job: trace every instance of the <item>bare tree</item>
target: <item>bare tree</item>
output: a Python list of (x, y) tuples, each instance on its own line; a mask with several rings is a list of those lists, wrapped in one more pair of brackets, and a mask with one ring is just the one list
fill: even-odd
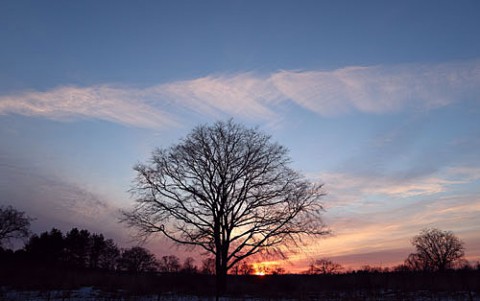
[(270, 274), (275, 275), (280, 275), (285, 274), (287, 273), (286, 269), (281, 266), (277, 265), (275, 265), (270, 268)]
[(181, 270), (182, 273), (195, 274), (198, 272), (198, 269), (196, 265), (195, 266), (195, 262), (194, 258), (190, 257), (187, 257), (184, 261), (182, 265)]
[(9, 243), (13, 239), (18, 239), (27, 238), (30, 234), (30, 224), (33, 219), (27, 216), (25, 212), (19, 211), (10, 206), (5, 207), (0, 205), (0, 247), (2, 247), (5, 243)]
[(180, 261), (178, 257), (174, 255), (171, 255), (167, 256), (163, 256), (160, 260), (159, 265), (159, 269), (161, 272), (168, 273), (175, 273), (180, 271)]
[(405, 265), (414, 270), (441, 271), (451, 268), (464, 257), (464, 243), (450, 231), (443, 231), (433, 228), (422, 230), (419, 235), (415, 236), (412, 240), (412, 244), (415, 248), (416, 252), (409, 255), (409, 256), (405, 262)]
[(242, 261), (242, 262), (235, 266), (235, 268), (238, 268), (238, 270), (236, 273), (236, 274), (241, 275), (249, 275), (254, 273), (255, 271), (254, 267), (253, 265), (246, 262), (247, 261)]
[(124, 221), (139, 229), (141, 234), (148, 235), (152, 233), (159, 232), (177, 243), (201, 248), (214, 256), (217, 281), (217, 288), (220, 292), (225, 289), (227, 271), (249, 256), (265, 252), (273, 252), (282, 256), (282, 248), (293, 243), (299, 242), (304, 235), (323, 235), (328, 234), (320, 217), (323, 208), (320, 202), (323, 185), (313, 184), (288, 166), (291, 162), (284, 147), (271, 141), (271, 137), (260, 132), (256, 129), (250, 129), (231, 121), (217, 122), (211, 126), (205, 125), (197, 127), (178, 144), (166, 149), (158, 149), (154, 152), (150, 163), (136, 165), (137, 177), (133, 192), (136, 197), (136, 205), (133, 211), (124, 213)]
[(202, 274), (213, 275), (215, 274), (215, 259), (210, 257), (202, 260), (202, 265), (201, 272)]
[(137, 246), (128, 249), (124, 249), (119, 260), (119, 269), (133, 273), (148, 272), (152, 272), (157, 270), (158, 264), (155, 257), (151, 252), (146, 249), (142, 247)]
[(336, 274), (340, 273), (343, 269), (343, 266), (339, 264), (332, 261), (332, 260), (325, 258), (321, 258), (323, 259), (318, 259), (311, 262), (307, 271), (307, 274)]
[(247, 273), (244, 272), (243, 275), (255, 274), (256, 275), (278, 275), (285, 274), (286, 272), (285, 268), (282, 267), (278, 265), (272, 265), (261, 263), (259, 264), (254, 265), (256, 266), (252, 266), (252, 270), (250, 271), (247, 270)]

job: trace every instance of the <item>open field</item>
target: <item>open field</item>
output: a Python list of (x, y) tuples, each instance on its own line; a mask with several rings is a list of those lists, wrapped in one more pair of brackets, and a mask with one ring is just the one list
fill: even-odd
[[(220, 298), (220, 300), (226, 301), (243, 300), (259, 301), (268, 300), (321, 300), (328, 301), (351, 300), (375, 301), (400, 300), (425, 301), (429, 300), (442, 301), (447, 301), (480, 300), (480, 295), (477, 293), (464, 291), (452, 292), (441, 292), (421, 291), (409, 292), (387, 291), (370, 291), (361, 290), (357, 291), (320, 293), (296, 297), (280, 297), (230, 296)], [(10, 301), (101, 301), (169, 301), (173, 300), (188, 301), (216, 300), (214, 296), (197, 296), (191, 295), (169, 294), (146, 295), (142, 296), (134, 295), (122, 295), (122, 292), (112, 293), (107, 293), (87, 287), (76, 290), (56, 291), (3, 291), (1, 294), (1, 300)]]
[[(388, 272), (354, 273), (335, 275), (276, 275), (259, 277), (255, 276), (230, 276), (227, 294), (222, 300), (380, 300), (480, 300), (480, 270), (462, 270), (439, 273)], [(71, 271), (51, 269), (48, 274), (44, 271), (33, 271), (28, 274), (13, 274), (9, 277), (2, 276), (1, 281), (0, 300), (13, 301), (84, 301), (103, 300), (107, 301), (194, 300), (214, 300), (214, 276), (194, 274), (176, 274), (166, 275), (150, 273), (137, 275), (113, 273), (94, 272), (82, 273)]]

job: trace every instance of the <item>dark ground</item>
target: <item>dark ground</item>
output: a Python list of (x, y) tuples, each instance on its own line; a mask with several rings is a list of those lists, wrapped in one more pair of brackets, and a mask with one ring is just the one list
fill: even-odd
[[(480, 300), (480, 270), (453, 270), (444, 272), (429, 273), (417, 272), (357, 272), (335, 275), (284, 275), (258, 276), (229, 276), (227, 295), (234, 299), (241, 300), (245, 298), (278, 299), (320, 300)], [(156, 295), (160, 296), (171, 295), (191, 295), (208, 298), (214, 296), (214, 276), (197, 274), (169, 274), (147, 273), (133, 274), (81, 269), (67, 269), (63, 267), (35, 266), (4, 264), (0, 268), (0, 287), (4, 289), (22, 291), (74, 290), (83, 287), (94, 287), (113, 296), (121, 290), (123, 296)]]

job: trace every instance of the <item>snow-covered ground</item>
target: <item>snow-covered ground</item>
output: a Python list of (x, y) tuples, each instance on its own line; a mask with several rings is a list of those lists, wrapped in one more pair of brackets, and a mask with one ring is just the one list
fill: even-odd
[[(26, 291), (8, 290), (4, 288), (0, 288), (0, 301), (171, 301), (175, 300), (184, 301), (199, 301), (216, 300), (212, 297), (182, 296), (174, 294), (153, 295), (139, 296), (131, 296), (124, 292), (109, 293), (90, 287), (85, 287), (77, 290), (62, 290), (40, 291)], [(224, 301), (237, 300), (240, 299), (222, 298), (220, 299)], [(241, 300), (248, 300), (248, 298), (244, 299)]]
[[(171, 301), (175, 300), (184, 301), (205, 301), (216, 300), (212, 297), (204, 297), (169, 294), (162, 295), (130, 296), (125, 293), (120, 292), (114, 293), (107, 293), (91, 287), (85, 287), (77, 290), (47, 291), (24, 291), (8, 290), (4, 288), (0, 288), (0, 300), (3, 301)], [(420, 291), (407, 293), (387, 291), (353, 291), (347, 292), (332, 292), (319, 295), (305, 295), (298, 299), (281, 298), (276, 300), (286, 301), (301, 300), (315, 300), (330, 301), (351, 300), (374, 301), (393, 301), (400, 300), (423, 301), (480, 301), (480, 293), (470, 292), (457, 292), (453, 293)], [(273, 300), (267, 299), (248, 297), (223, 297), (221, 301), (235, 301), (239, 300), (254, 301)]]
[(85, 287), (77, 290), (47, 291), (26, 291), (4, 290), (0, 291), (0, 300), (11, 301), (158, 301), (176, 300), (185, 301), (195, 301), (206, 300), (191, 296), (164, 295), (158, 296), (159, 295), (151, 296), (128, 296), (128, 294), (120, 292), (116, 293), (107, 293), (91, 287)]

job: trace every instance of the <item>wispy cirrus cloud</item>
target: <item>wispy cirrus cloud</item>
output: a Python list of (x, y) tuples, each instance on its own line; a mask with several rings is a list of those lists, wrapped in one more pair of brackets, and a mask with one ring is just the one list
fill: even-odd
[(362, 67), (348, 67), (331, 71), (307, 71), (301, 72), (283, 71), (272, 75), (272, 80), (283, 95), (310, 110), (324, 116), (337, 115), (353, 111), (358, 111), (368, 113), (377, 113), (394, 112), (408, 109), (421, 110), (436, 108), (460, 101), (479, 93), (480, 75), (480, 61), (470, 61), (466, 62), (432, 65), (405, 65)]
[(270, 78), (248, 73), (242, 74), (222, 76), (209, 76), (192, 80), (175, 82), (156, 86), (147, 90), (150, 95), (156, 95), (158, 99), (167, 99), (174, 104), (195, 112), (211, 116), (226, 114), (244, 117), (252, 116), (257, 118), (268, 119), (276, 117), (274, 106), (286, 98), (275, 87)]
[(43, 92), (35, 91), (29, 91), (7, 96), (0, 96), (0, 114), (14, 113), (27, 116), (37, 116), (57, 120), (66, 120), (86, 118), (98, 119), (133, 126), (152, 128), (169, 126), (175, 123), (175, 118), (164, 111), (158, 109), (148, 104), (145, 93), (142, 90), (104, 86), (85, 87), (83, 88), (72, 86), (62, 87)]
[(365, 209), (369, 202), (368, 198), (390, 199), (403, 200), (414, 197), (419, 198), (426, 198), (434, 196), (440, 196), (444, 193), (450, 193), (463, 185), (468, 185), (480, 180), (480, 168), (473, 166), (466, 166), (460, 165), (458, 166), (446, 167), (428, 174), (423, 174), (415, 176), (405, 177), (403, 173), (381, 174), (370, 173), (360, 174), (355, 172), (351, 173), (347, 172), (326, 172), (319, 174), (311, 174), (310, 178), (314, 179), (322, 183), (326, 183), (325, 186), (329, 200), (328, 207), (335, 207), (355, 204), (359, 204)]
[(284, 104), (292, 103), (323, 116), (334, 116), (352, 112), (372, 113), (376, 114), (412, 110), (428, 110), (448, 105), (460, 101), (477, 99), (480, 92), (480, 60), (473, 60), (454, 63), (422, 65), (409, 64), (405, 65), (360, 67), (354, 66), (328, 71), (306, 70), (296, 71), (288, 70), (262, 75), (253, 72), (222, 75), (212, 75), (190, 80), (165, 83), (145, 88), (136, 88), (106, 85), (87, 87), (60, 87), (45, 91), (30, 91), (0, 96), (0, 114), (14, 113), (29, 116), (39, 116), (52, 119), (66, 119), (93, 118), (133, 126), (149, 128), (159, 128), (172, 126), (182, 120), (184, 113), (194, 113), (218, 118), (224, 115), (265, 120), (270, 120), (279, 117), (279, 107)]

